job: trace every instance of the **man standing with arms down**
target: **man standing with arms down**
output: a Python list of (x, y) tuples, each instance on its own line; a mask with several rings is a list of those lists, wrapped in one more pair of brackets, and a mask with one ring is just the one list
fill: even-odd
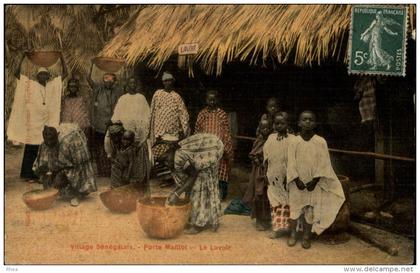
[[(180, 140), (186, 137), (190, 133), (189, 124), (189, 114), (181, 97), (178, 93), (174, 91), (174, 79), (173, 75), (167, 72), (164, 72), (162, 78), (164, 89), (157, 90), (153, 96), (151, 104), (151, 125), (150, 136), (152, 143), (152, 145), (155, 144), (157, 139), (162, 138), (163, 140), (174, 141)], [(154, 155), (156, 159), (158, 157), (162, 154), (158, 150), (154, 150)]]
[[(164, 153), (168, 151), (170, 146), (167, 144), (173, 142), (177, 142), (188, 136), (190, 131), (189, 124), (189, 114), (181, 97), (178, 93), (174, 91), (174, 85), (175, 79), (172, 74), (164, 71), (162, 78), (164, 89), (160, 89), (155, 92), (152, 99), (151, 107), (150, 137), (152, 148), (152, 153), (155, 160), (161, 157)], [(169, 179), (168, 181), (161, 183), (161, 187), (165, 187), (173, 182)]]
[(58, 126), (60, 120), (61, 100), (63, 81), (67, 76), (67, 69), (64, 60), (63, 55), (60, 56), (62, 67), (62, 76), (52, 77), (49, 71), (43, 67), (39, 68), (36, 75), (36, 80), (30, 79), (30, 75), (28, 76), (21, 74), (21, 67), (26, 54), (23, 54), (15, 73), (17, 80), (16, 90), (11, 114), (7, 131), (7, 135), (9, 140), (25, 144), (23, 159), (21, 169), (20, 177), (30, 181), (37, 179), (37, 177), (31, 169), (36, 158), (39, 146), (43, 142), (42, 133), (45, 126)]

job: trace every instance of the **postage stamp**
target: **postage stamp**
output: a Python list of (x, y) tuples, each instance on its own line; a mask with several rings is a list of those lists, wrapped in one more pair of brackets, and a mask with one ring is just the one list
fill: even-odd
[(353, 6), (352, 11), (351, 26), (349, 38), (349, 50), (348, 48), (349, 61), (348, 70), (349, 74), (385, 75), (396, 76), (405, 76), (406, 54), (407, 7), (381, 6)]

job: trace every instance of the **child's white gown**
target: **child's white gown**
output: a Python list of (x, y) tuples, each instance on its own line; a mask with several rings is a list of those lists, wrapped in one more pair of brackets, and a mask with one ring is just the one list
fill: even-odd
[[(345, 196), (340, 182), (332, 168), (327, 144), (324, 138), (315, 135), (308, 141), (303, 140), (301, 136), (296, 137), (293, 142), (289, 145), (289, 149), (287, 175), (287, 181), (289, 184), (290, 219), (295, 219), (299, 218), (305, 206), (312, 206), (314, 215), (312, 231), (319, 235), (333, 223), (338, 212), (345, 200)], [(297, 176), (306, 184), (316, 177), (321, 177), (313, 192), (309, 192), (306, 188), (302, 191), (298, 189), (295, 183), (291, 183)]]

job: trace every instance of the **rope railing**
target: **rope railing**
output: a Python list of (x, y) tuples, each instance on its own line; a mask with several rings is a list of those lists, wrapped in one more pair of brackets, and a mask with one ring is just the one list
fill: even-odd
[[(365, 152), (357, 151), (345, 150), (330, 148), (329, 149), (330, 152), (360, 156), (372, 157), (377, 159), (388, 160), (393, 160), (409, 162), (415, 162), (415, 160), (416, 159), (407, 157), (383, 154), (371, 152)], [(254, 137), (244, 136), (239, 136), (237, 135), (233, 138), (239, 139), (253, 141), (257, 138)]]

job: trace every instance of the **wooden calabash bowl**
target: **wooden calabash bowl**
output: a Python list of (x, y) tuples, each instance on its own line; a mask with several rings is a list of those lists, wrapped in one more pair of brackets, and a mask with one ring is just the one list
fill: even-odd
[(180, 235), (183, 231), (190, 215), (192, 205), (188, 199), (181, 200), (179, 204), (175, 205), (165, 205), (166, 197), (153, 197), (151, 198), (140, 199), (137, 204), (137, 214), (140, 225), (142, 229), (148, 236), (152, 238), (167, 239), (174, 238)]
[(23, 200), (26, 205), (30, 208), (34, 210), (45, 210), (51, 208), (58, 197), (59, 190), (52, 188), (48, 188), (50, 189), (42, 190), (32, 190), (24, 193), (22, 197)]
[(26, 55), (31, 62), (38, 66), (45, 67), (49, 67), (55, 64), (58, 60), (61, 54), (59, 51), (34, 51), (32, 52), (27, 52)]
[(121, 69), (125, 62), (124, 61), (124, 60), (114, 58), (102, 57), (95, 57), (92, 61), (98, 68), (106, 72), (113, 73), (114, 73)]
[(122, 213), (128, 213), (132, 212), (136, 210), (136, 204), (138, 199), (144, 197), (144, 191), (137, 186), (132, 184), (122, 186), (111, 190), (107, 190), (99, 194), (101, 200), (104, 206), (113, 212)]
[(346, 232), (350, 224), (350, 181), (349, 177), (341, 175), (337, 175), (343, 188), (346, 200), (341, 207), (337, 215), (335, 220), (332, 225), (321, 234), (319, 238), (321, 242), (328, 244), (338, 244), (347, 242), (351, 238)]

